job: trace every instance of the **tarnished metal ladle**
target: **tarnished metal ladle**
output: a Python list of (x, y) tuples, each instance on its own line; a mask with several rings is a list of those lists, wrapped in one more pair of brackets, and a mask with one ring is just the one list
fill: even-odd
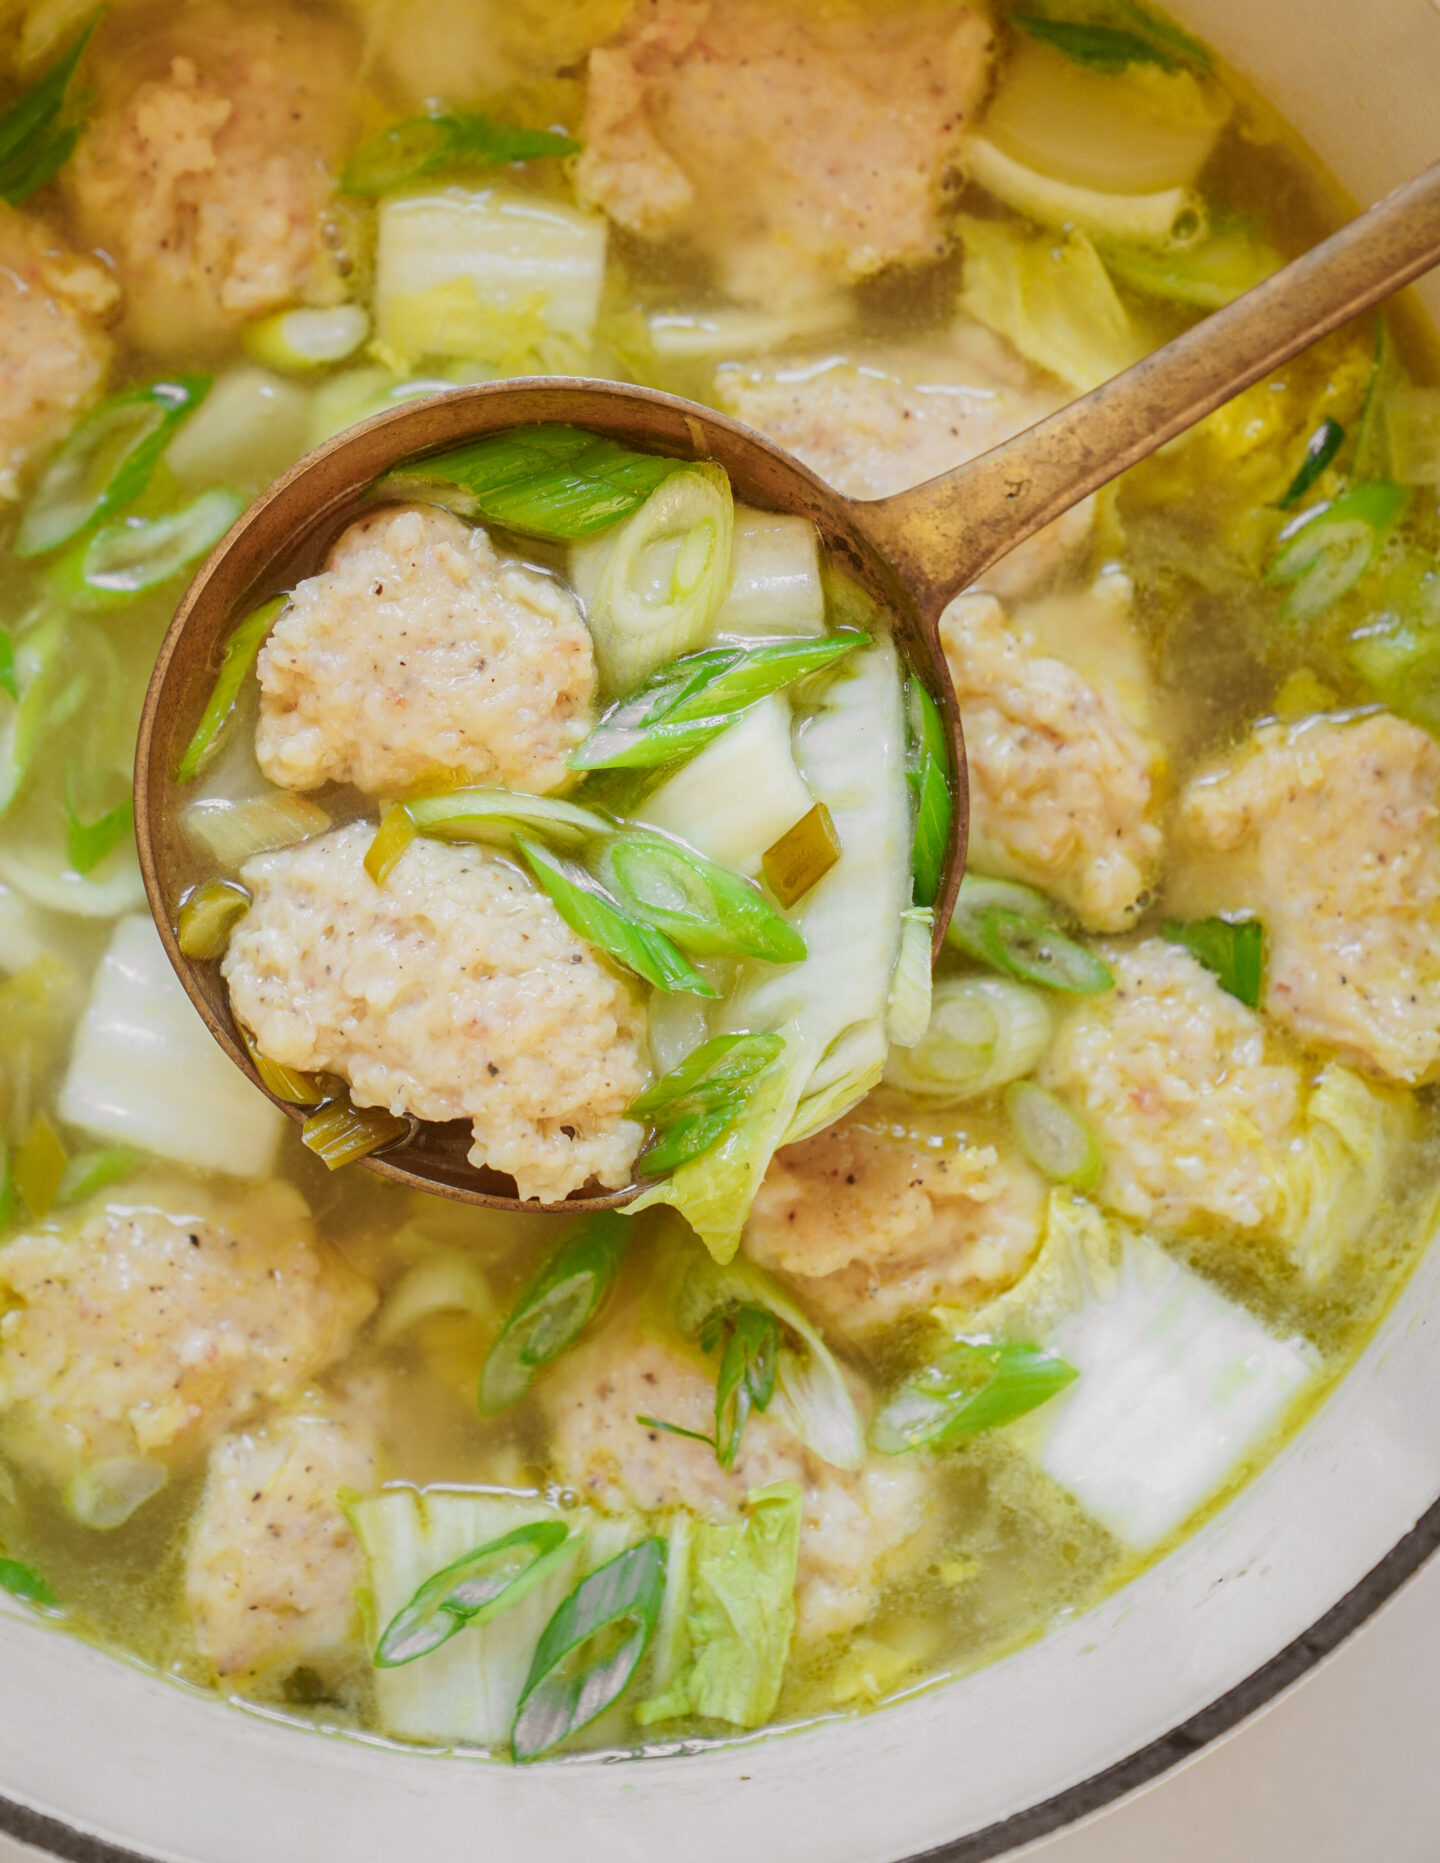
[[(312, 573), (376, 480), (399, 463), (503, 429), (544, 422), (567, 422), (653, 452), (719, 461), (744, 502), (811, 518), (830, 552), (888, 609), (907, 659), (943, 699), (953, 736), (958, 784), (956, 815), (937, 912), (937, 949), (963, 870), (968, 814), (963, 741), (937, 631), (945, 603), (1028, 536), (1308, 346), (1440, 263), (1440, 167), (1438, 163), (1261, 285), (1106, 384), (982, 457), (912, 490), (873, 503), (847, 500), (761, 436), (698, 404), (640, 388), (568, 378), (536, 378), (457, 389), (378, 415), (306, 457), (248, 509), (194, 580), (162, 644), (143, 711), (135, 771), (135, 829), (149, 903), (171, 962), (207, 1025), (234, 1062), (260, 1084), (235, 1030), (217, 968), (185, 958), (173, 931), (184, 869), (177, 828), (176, 766), (208, 699), (228, 632), (259, 602)], [(422, 1125), (405, 1144), (366, 1163), (407, 1185), (490, 1207), (518, 1208), (513, 1181), (468, 1164), (469, 1124)], [(559, 1205), (569, 1212), (624, 1203), (633, 1188)]]

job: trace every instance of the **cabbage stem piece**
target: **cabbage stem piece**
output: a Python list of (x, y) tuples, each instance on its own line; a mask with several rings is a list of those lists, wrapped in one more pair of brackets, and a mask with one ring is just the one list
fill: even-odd
[[(652, 1537), (641, 1541), (587, 1576), (561, 1605), (541, 1636), (517, 1709), (511, 1740), (513, 1758), (521, 1762), (540, 1758), (595, 1719), (625, 1691), (644, 1656), (656, 1628), (664, 1595), (666, 1549), (664, 1540)], [(581, 1657), (592, 1643), (596, 1651), (587, 1663)]]
[(627, 693), (656, 669), (706, 643), (730, 585), (734, 508), (728, 474), (717, 464), (702, 462), (672, 470), (639, 510), (611, 535), (573, 552), (573, 576), (585, 603), (601, 678), (611, 691)]
[(376, 1648), (373, 1661), (377, 1669), (398, 1667), (430, 1654), (471, 1623), (479, 1627), (520, 1602), (568, 1557), (571, 1533), (560, 1521), (540, 1521), (516, 1528), (462, 1556), (423, 1583), (409, 1602), (391, 1619)]
[(925, 1037), (931, 1018), (933, 980), (932, 976), (933, 910), (916, 907), (904, 912), (901, 944), (886, 1010), (886, 1034), (893, 1048), (911, 1049)]
[(308, 798), (293, 792), (274, 790), (268, 795), (235, 801), (221, 797), (203, 798), (190, 803), (181, 813), (180, 826), (199, 851), (209, 854), (222, 868), (235, 869), (255, 854), (289, 846), (329, 829), (331, 818), (325, 810)]
[(177, 766), (176, 781), (183, 784), (193, 781), (217, 756), (234, 714), (240, 690), (274, 624), (290, 600), (282, 594), (260, 605), (237, 627), (226, 642), (219, 672), (200, 722)]
[(964, 143), (963, 160), (968, 177), (998, 200), (1042, 226), (1060, 230), (1076, 229), (1095, 238), (1175, 250), (1196, 246), (1208, 231), (1208, 212), (1204, 200), (1193, 188), (1175, 187), (1142, 194), (1114, 194), (1062, 181), (1028, 167), (982, 136), (970, 136)]
[(492, 1415), (517, 1403), (526, 1394), (535, 1375), (571, 1347), (587, 1327), (618, 1276), (633, 1233), (617, 1212), (601, 1211), (586, 1218), (558, 1246), (517, 1301), (488, 1354), (480, 1377), (478, 1401), (481, 1414)]
[(778, 635), (823, 636), (826, 620), (818, 535), (813, 524), (803, 517), (736, 506), (731, 580), (714, 626), (721, 638), (772, 638)]
[(77, 537), (84, 529), (117, 513), (141, 495), (181, 422), (204, 400), (212, 381), (208, 375), (187, 375), (129, 390), (99, 405), (77, 425), (46, 467), (24, 514), (12, 550), (24, 559), (46, 554)]

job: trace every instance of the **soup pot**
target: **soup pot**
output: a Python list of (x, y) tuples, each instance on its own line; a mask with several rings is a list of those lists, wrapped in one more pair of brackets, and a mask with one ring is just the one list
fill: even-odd
[[(881, 1863), (924, 1857), (971, 1863), (1054, 1831), (1161, 1773), (1260, 1708), (1364, 1621), (1440, 1542), (1440, 1249), (1432, 1249), (1353, 1372), (1267, 1470), (1172, 1553), (1099, 1608), (1055, 1624), (1045, 1638), (970, 1676), (926, 1689), (875, 1714), (623, 1764), (582, 1757), (527, 1770), (297, 1729), (258, 1709), (237, 1709), (106, 1656), (0, 1603), (0, 1827), (57, 1855), (97, 1863), (136, 1857), (191, 1863), (455, 1863), (480, 1857), (524, 1858), (525, 1863), (631, 1863), (682, 1853), (688, 1863), (781, 1858), (787, 1863)], [(1180, 15), (1274, 103), (1362, 204), (1440, 157), (1440, 0), (1193, 0)]]

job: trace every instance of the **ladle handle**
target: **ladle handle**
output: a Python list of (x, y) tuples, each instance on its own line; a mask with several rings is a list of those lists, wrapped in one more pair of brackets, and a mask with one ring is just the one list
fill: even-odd
[(1440, 263), (1440, 168), (1438, 162), (1305, 255), (1121, 374), (995, 449), (920, 487), (857, 507), (862, 521), (910, 587), (923, 614), (934, 616), (952, 596), (1024, 539), (1302, 350)]

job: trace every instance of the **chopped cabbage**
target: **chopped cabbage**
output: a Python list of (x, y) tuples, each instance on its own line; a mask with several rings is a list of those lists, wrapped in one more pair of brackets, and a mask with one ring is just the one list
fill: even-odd
[(102, 1139), (144, 1150), (187, 1166), (248, 1178), (268, 1175), (286, 1117), (234, 1066), (214, 1041), (175, 976), (150, 917), (137, 915), (120, 920), (96, 975), (58, 1101), (58, 1110), (64, 1122)]
[(499, 189), (450, 187), (388, 196), (379, 207), (374, 308), (376, 340), (371, 353), (400, 375), (424, 358), (459, 358), (506, 373), (575, 371), (589, 356), (604, 273), (607, 226), (602, 216)]
[(301, 457), (309, 445), (310, 397), (305, 390), (258, 366), (240, 366), (219, 377), (197, 410), (185, 420), (165, 454), (165, 462), (186, 490), (199, 492), (220, 482), (254, 492), (263, 488)]
[(825, 630), (825, 602), (820, 570), (819, 541), (814, 525), (805, 518), (737, 506), (735, 512), (730, 585), (713, 625), (717, 638), (739, 640), (787, 635), (822, 635)]
[(1131, 242), (1171, 250), (1193, 246), (1203, 239), (1209, 223), (1204, 201), (1192, 188), (1176, 186), (1143, 193), (1116, 193), (1054, 178), (1015, 159), (984, 137), (972, 136), (965, 141), (963, 158), (968, 177), (997, 199), (1041, 225), (1064, 231), (1075, 229), (1099, 239)]
[(48, 947), (41, 919), (31, 904), (21, 895), (0, 885), (0, 973), (13, 973), (24, 969), (42, 958)]
[(1146, 349), (1090, 239), (1082, 232), (1033, 235), (1014, 225), (962, 216), (961, 225), (965, 254), (960, 309), (1008, 340), (1020, 354), (1078, 392), (1088, 392), (1141, 358)]
[[(688, 1536), (688, 1593), (683, 1619), (683, 1653), (665, 1690), (640, 1705), (636, 1718), (644, 1725), (692, 1714), (746, 1728), (760, 1726), (770, 1719), (777, 1703), (795, 1624), (794, 1592), (803, 1507), (801, 1492), (796, 1484), (779, 1484), (748, 1495), (742, 1522), (724, 1525), (699, 1522)], [(681, 1569), (680, 1549), (672, 1537), (669, 1560)]]
[(1384, 1198), (1396, 1158), (1413, 1128), (1413, 1106), (1408, 1096), (1374, 1085), (1338, 1063), (1325, 1067), (1308, 1099), (1305, 1134), (1295, 1147), (1287, 1174), (1284, 1231), (1287, 1249), (1310, 1287), (1322, 1283), (1370, 1226)]

